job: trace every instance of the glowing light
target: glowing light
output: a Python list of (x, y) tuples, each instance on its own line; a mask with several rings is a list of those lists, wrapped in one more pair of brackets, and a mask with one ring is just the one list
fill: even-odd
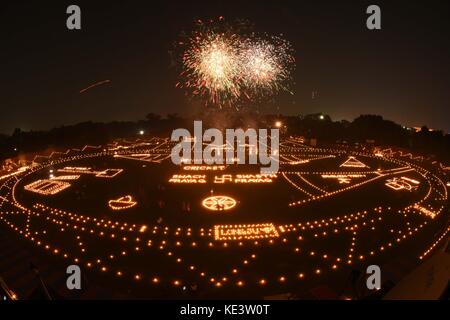
[(232, 175), (230, 174), (224, 174), (226, 175), (219, 176), (215, 176), (214, 179), (214, 183), (217, 184), (222, 184), (226, 182), (232, 182), (233, 180)]
[(58, 193), (70, 187), (71, 185), (70, 183), (61, 181), (44, 179), (42, 180), (38, 180), (25, 186), (24, 187), (25, 190), (36, 193), (44, 195), (53, 195)]
[(183, 170), (190, 171), (221, 171), (225, 170), (226, 166), (224, 165), (210, 165), (212, 166), (206, 165), (188, 165), (190, 166), (185, 166), (184, 165)]
[(82, 174), (88, 174), (95, 175), (95, 177), (102, 178), (113, 178), (122, 172), (123, 172), (123, 169), (106, 169), (102, 171), (96, 171), (89, 167), (65, 167), (56, 171), (63, 173)]
[(417, 204), (416, 204), (412, 207), (427, 216), (431, 217), (433, 219), (435, 218), (437, 214), (434, 212), (428, 209)]
[(357, 159), (353, 156), (349, 156), (347, 160), (339, 166), (342, 167), (346, 167), (363, 168), (367, 168), (369, 167)]
[(216, 211), (230, 210), (236, 206), (236, 200), (230, 197), (226, 196), (212, 196), (207, 198), (202, 201), (202, 206), (207, 209), (211, 210)]
[(0, 176), (0, 180), (1, 180), (17, 175), (22, 173), (29, 169), (29, 167), (27, 166), (23, 166), (21, 167), (15, 171), (11, 173)]
[(237, 174), (233, 176), (232, 174), (225, 174), (221, 176), (215, 176), (214, 179), (214, 183), (217, 184), (223, 184), (227, 182), (237, 183), (238, 184), (261, 183), (272, 183), (274, 178), (278, 177), (277, 176), (276, 174)]
[(396, 191), (404, 190), (411, 191), (416, 188), (402, 178), (400, 178), (394, 177), (394, 178), (386, 180), (386, 181), (385, 185), (390, 188)]
[(214, 234), (215, 240), (243, 240), (241, 239), (249, 240), (271, 238), (279, 237), (278, 232), (275, 227), (272, 223), (267, 223), (263, 224), (236, 225), (218, 225), (214, 226)]
[(108, 203), (109, 207), (113, 210), (123, 210), (128, 209), (134, 207), (137, 203), (135, 200), (134, 202), (132, 196), (128, 195), (126, 196), (124, 196), (117, 199), (109, 200)]
[(320, 176), (324, 179), (336, 179), (338, 180), (340, 184), (348, 184), (350, 183), (352, 178), (362, 178), (366, 176), (365, 174), (324, 174)]
[(50, 175), (50, 179), (53, 180), (76, 180), (80, 178), (80, 175), (66, 175), (56, 176)]
[(175, 174), (169, 179), (169, 183), (182, 184), (205, 184), (206, 182), (206, 175), (185, 175)]
[(417, 181), (417, 180), (402, 176), (401, 179), (407, 181), (416, 185), (419, 185), (420, 183), (420, 181)]

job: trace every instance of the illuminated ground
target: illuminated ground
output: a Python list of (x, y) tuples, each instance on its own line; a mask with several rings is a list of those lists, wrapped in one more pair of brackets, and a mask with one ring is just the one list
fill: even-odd
[(33, 246), (36, 253), (55, 261), (55, 267), (78, 263), (86, 271), (90, 280), (115, 292), (126, 292), (131, 297), (160, 298), (186, 295), (204, 298), (241, 297), (258, 298), (268, 295), (290, 292), (301, 297), (304, 292), (325, 283), (340, 296), (351, 271), (370, 264), (382, 265), (398, 256), (413, 258), (416, 264), (430, 253), (441, 236), (450, 230), (444, 226), (448, 216), (447, 187), (438, 168), (426, 161), (386, 150), (367, 152), (337, 148), (329, 149), (309, 148), (296, 139), (284, 139), (280, 152), (280, 170), (276, 176), (259, 176), (259, 167), (239, 165), (209, 167), (188, 165), (174, 166), (170, 160), (171, 143), (164, 139), (153, 138), (144, 143), (117, 144), (68, 154), (52, 160), (39, 159), (42, 164), (0, 181), (0, 223)]

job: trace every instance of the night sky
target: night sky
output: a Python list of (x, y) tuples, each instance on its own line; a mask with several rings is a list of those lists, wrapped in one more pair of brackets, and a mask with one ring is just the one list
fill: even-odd
[[(450, 68), (448, 60), (450, 55), (450, 1), (291, 1), (183, 1), (147, 2), (129, 1), (85, 1), (11, 1), (0, 4), (1, 64), (0, 73), (0, 133), (11, 134), (16, 127), (26, 130), (38, 130), (85, 121), (142, 120), (148, 112), (165, 114), (170, 113), (188, 114), (197, 107), (197, 103), (187, 98), (182, 90), (176, 89), (177, 71), (173, 63), (173, 45), (182, 31), (191, 28), (194, 20), (216, 18), (223, 15), (226, 20), (247, 19), (261, 32), (281, 34), (292, 43), (296, 53), (297, 68), (293, 76), (295, 95), (281, 96), (277, 101), (259, 106), (263, 112), (290, 114), (327, 113), (335, 120), (344, 119), (351, 120), (361, 114), (378, 114), (404, 125), (415, 126), (427, 125), (432, 128), (450, 131)], [(382, 31), (371, 31), (366, 28), (366, 9), (369, 4), (379, 4), (382, 11)], [(82, 31), (69, 31), (66, 27), (66, 7), (71, 4), (80, 5), (82, 12)], [(106, 79), (113, 81), (80, 94), (80, 90), (94, 83)], [(312, 91), (318, 91), (318, 97), (312, 101)]]

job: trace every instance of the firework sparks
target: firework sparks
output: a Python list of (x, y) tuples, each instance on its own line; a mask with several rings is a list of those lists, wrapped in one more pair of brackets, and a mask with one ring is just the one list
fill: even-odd
[(229, 26), (219, 31), (216, 25), (206, 26), (202, 23), (200, 28), (190, 37), (182, 56), (182, 80), (177, 86), (189, 89), (192, 94), (201, 96), (208, 102), (221, 106), (236, 104), (243, 98), (254, 100), (260, 97), (271, 96), (283, 90), (287, 91), (291, 72), (295, 64), (290, 43), (278, 37), (258, 37), (253, 33), (248, 34), (240, 32)]
[(242, 56), (243, 69), (245, 72), (246, 85), (250, 90), (248, 91), (254, 95), (271, 95), (283, 90), (288, 90), (286, 85), (289, 81), (294, 61), (289, 43), (279, 38), (272, 37), (270, 41), (266, 40), (260, 40), (250, 41), (242, 52)]
[(222, 34), (209, 33), (204, 39), (198, 38), (193, 39), (192, 49), (185, 54), (183, 58), (183, 63), (186, 70), (187, 79), (186, 86), (194, 88), (194, 94), (199, 94), (208, 96), (212, 103), (220, 104), (224, 100), (234, 100), (238, 98), (240, 94), (240, 66), (239, 59), (238, 40), (231, 36), (226, 36)]

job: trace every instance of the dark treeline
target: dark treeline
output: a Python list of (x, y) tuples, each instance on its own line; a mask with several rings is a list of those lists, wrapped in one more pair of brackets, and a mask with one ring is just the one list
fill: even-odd
[(373, 115), (362, 115), (358, 117), (351, 122), (343, 120), (341, 121), (332, 121), (328, 116), (320, 114), (314, 114), (301, 117), (287, 117), (286, 120), (287, 131), (291, 134), (295, 134), (302, 135), (306, 137), (314, 137), (321, 141), (333, 143), (334, 142), (361, 143), (370, 142), (380, 146), (392, 146), (407, 149), (416, 153), (429, 156), (433, 156), (446, 161), (450, 161), (450, 135), (438, 130), (431, 130), (424, 126), (417, 130), (413, 128), (404, 127), (392, 121), (383, 119), (381, 116)]
[(407, 128), (376, 115), (362, 115), (352, 121), (333, 121), (328, 115), (320, 114), (313, 114), (302, 116), (263, 115), (251, 111), (229, 112), (204, 110), (201, 114), (191, 118), (182, 117), (176, 114), (170, 114), (165, 117), (151, 113), (147, 115), (145, 120), (138, 121), (101, 123), (87, 122), (55, 128), (48, 131), (23, 131), (19, 129), (15, 129), (12, 135), (0, 135), (0, 159), (11, 158), (26, 153), (39, 152), (45, 150), (59, 150), (70, 147), (81, 147), (88, 144), (93, 145), (105, 144), (116, 138), (134, 138), (151, 135), (167, 137), (174, 128), (186, 128), (192, 131), (193, 119), (203, 120), (204, 129), (211, 127), (220, 128), (264, 128), (273, 127), (277, 121), (281, 122), (282, 134), (303, 136), (307, 138), (316, 138), (319, 143), (333, 143), (337, 142), (356, 143), (364, 143), (369, 142), (375, 145), (393, 146), (407, 149), (419, 154), (434, 156), (443, 161), (450, 162), (450, 135), (445, 134), (441, 131), (431, 130), (424, 126), (419, 130)]

